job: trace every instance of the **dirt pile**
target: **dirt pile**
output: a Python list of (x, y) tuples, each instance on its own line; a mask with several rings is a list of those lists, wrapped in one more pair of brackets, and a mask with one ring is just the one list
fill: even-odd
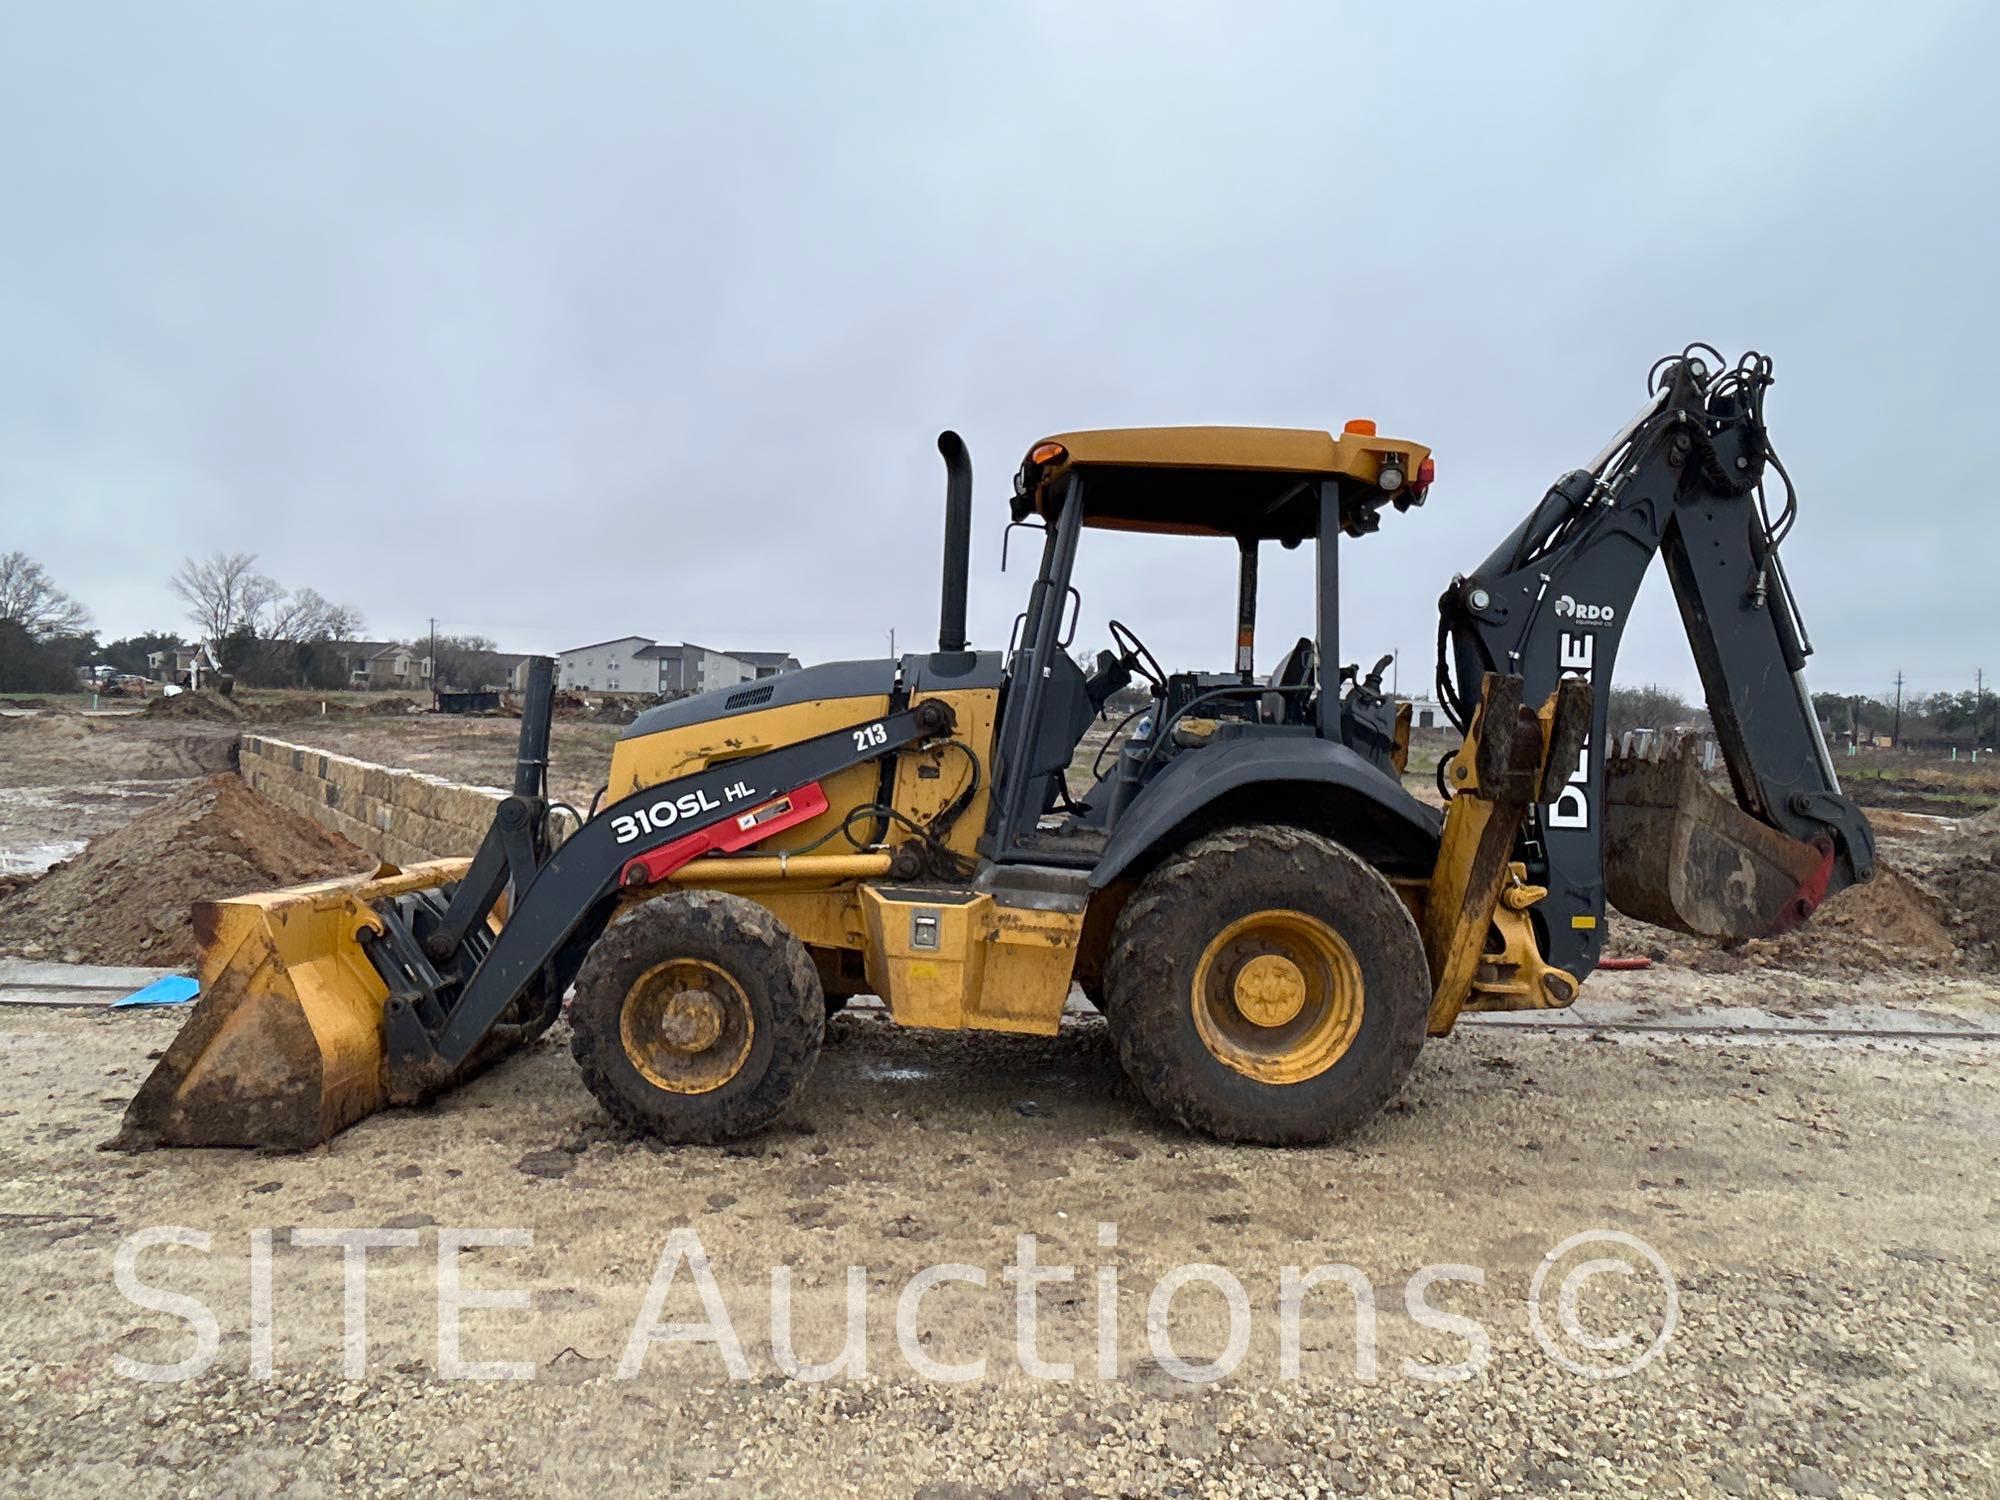
[(172, 779), (203, 775), (230, 768), (235, 762), (238, 737), (234, 723), (212, 723), (205, 720), (149, 720), (145, 715), (98, 717), (63, 713), (28, 716), (0, 716), (0, 786), (78, 784), (94, 778)]
[(234, 774), (212, 775), (142, 814), (118, 830), (92, 841), (81, 854), (35, 881), (0, 895), (0, 951), (41, 958), (117, 964), (183, 965), (196, 957), (188, 910), (194, 902), (372, 869), (376, 861), (353, 845), (304, 818), (263, 800)]
[(419, 710), (420, 706), (414, 700), (404, 697), (390, 697), (370, 700), (360, 711), (371, 716), (405, 716)]
[(1947, 902), (1923, 884), (1884, 864), (1870, 883), (1845, 889), (1825, 902), (1806, 925), (1777, 937), (1744, 943), (1737, 955), (1753, 965), (1838, 976), (1857, 976), (1881, 969), (1931, 969), (1952, 966), (1961, 956), (1949, 926)]
[(217, 722), (234, 722), (242, 717), (240, 709), (230, 700), (206, 693), (190, 691), (151, 700), (143, 711), (148, 718), (190, 719)]
[(1953, 934), (1971, 959), (1985, 968), (2000, 970), (2000, 809), (1965, 821), (1941, 842), (1938, 859), (1930, 875), (1930, 882), (1942, 899)]
[(1958, 822), (1889, 812), (1873, 814), (1878, 838), (1878, 871), (1874, 880), (1835, 894), (1804, 926), (1777, 937), (1723, 945), (1642, 924), (1620, 915), (1614, 918), (1607, 954), (1644, 956), (1706, 972), (1733, 972), (1748, 968), (1765, 968), (1831, 978), (1855, 978), (1882, 971), (1955, 970), (2000, 974), (2000, 809)]

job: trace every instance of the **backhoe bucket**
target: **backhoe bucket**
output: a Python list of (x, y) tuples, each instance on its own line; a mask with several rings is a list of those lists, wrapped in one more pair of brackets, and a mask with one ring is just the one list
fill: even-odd
[(1783, 931), (1809, 916), (1825, 890), (1832, 854), (1767, 826), (1709, 787), (1695, 758), (1693, 740), (1684, 740), (1656, 758), (1633, 755), (1612, 756), (1606, 767), (1606, 833), (1605, 872), (1608, 898), (1618, 910), (1640, 920), (1711, 939), (1741, 939)]
[(381, 928), (372, 904), (412, 892), (434, 889), (464, 877), (469, 860), (432, 861), (403, 870), (387, 864), (374, 876), (353, 876), (194, 905), (201, 996), (179, 1033), (129, 1105), (113, 1148), (142, 1149), (159, 1146), (249, 1146), (296, 1151), (316, 1144), (389, 1103), (381, 1020), (389, 991), (358, 941), (358, 933)]

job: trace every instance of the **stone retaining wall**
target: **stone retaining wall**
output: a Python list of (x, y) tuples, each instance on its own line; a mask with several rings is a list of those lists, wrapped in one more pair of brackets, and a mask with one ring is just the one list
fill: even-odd
[(472, 856), (491, 823), (496, 804), (509, 794), (500, 789), (460, 784), (423, 773), (389, 767), (265, 736), (246, 734), (241, 739), (240, 773), (251, 787), (269, 800), (310, 818), (384, 860), (403, 865), (445, 857)]

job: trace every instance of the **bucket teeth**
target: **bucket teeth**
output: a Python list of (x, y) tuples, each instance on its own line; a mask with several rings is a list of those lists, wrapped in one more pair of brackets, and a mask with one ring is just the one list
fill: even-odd
[(1606, 764), (1605, 880), (1609, 899), (1621, 912), (1647, 922), (1708, 938), (1741, 939), (1781, 931), (1810, 915), (1828, 868), (1830, 852), (1795, 839), (1757, 820), (1708, 785), (1699, 762), (1698, 740), (1654, 735), (1637, 744), (1631, 735)]

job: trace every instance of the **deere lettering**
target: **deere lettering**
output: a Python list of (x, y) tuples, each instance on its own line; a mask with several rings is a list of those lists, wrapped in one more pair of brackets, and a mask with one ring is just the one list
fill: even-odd
[[(1551, 828), (1588, 828), (1591, 824), (1588, 790), (1591, 744), (1587, 735), (1579, 751), (1577, 763), (1555, 801), (1548, 806), (1544, 819), (1545, 825)], [(1594, 634), (1565, 632), (1559, 635), (1559, 674), (1590, 681), (1594, 667)], [(1571, 604), (1570, 614), (1578, 608), (1566, 596), (1558, 602), (1558, 611), (1566, 603)]]

